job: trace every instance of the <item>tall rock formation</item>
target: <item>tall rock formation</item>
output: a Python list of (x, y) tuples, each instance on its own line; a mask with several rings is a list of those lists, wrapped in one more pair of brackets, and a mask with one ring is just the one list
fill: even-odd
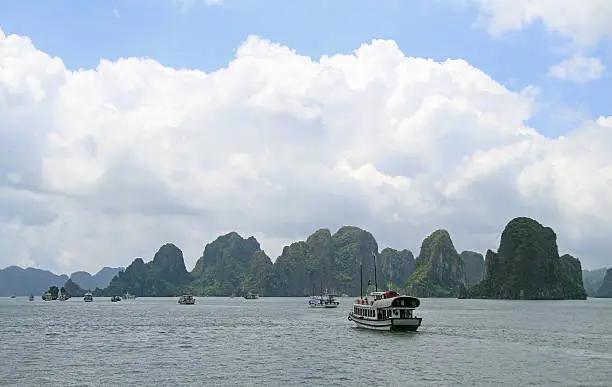
[(596, 294), (596, 297), (601, 298), (612, 298), (612, 268), (611, 268), (607, 270), (607, 271), (602, 284), (599, 288)]
[(607, 271), (607, 267), (594, 270), (583, 270), (582, 275), (584, 287), (589, 297), (596, 297), (597, 292), (603, 283)]
[(263, 250), (259, 250), (254, 253), (250, 260), (247, 273), (246, 274), (241, 287), (236, 293), (246, 293), (250, 292), (254, 294), (265, 295), (269, 295), (272, 289), (270, 285), (273, 281), (274, 274), (273, 271), (273, 263)]
[(389, 248), (385, 248), (380, 252), (377, 263), (379, 274), (379, 286), (386, 289), (388, 281), (391, 281), (392, 287), (403, 287), (410, 276), (414, 271), (416, 264), (416, 262), (412, 252), (405, 249), (400, 251)]
[(485, 279), (479, 284), (469, 289), (470, 297), (487, 298), (516, 299), (586, 299), (586, 294), (582, 281), (580, 261), (569, 255), (559, 256), (555, 233), (551, 228), (543, 226), (535, 220), (523, 217), (519, 217), (510, 221), (503, 231), (498, 252), (487, 251), (485, 262)]
[(475, 285), (479, 283), (483, 280), (484, 276), (484, 258), (482, 254), (476, 252), (468, 251), (463, 251), (460, 255), (464, 263), (465, 270), (466, 274), (467, 284), (468, 287)]
[(84, 296), (86, 291), (79, 286), (79, 284), (78, 284), (71, 279), (68, 279), (64, 285), (63, 287), (65, 291), (69, 297), (82, 297)]
[(360, 264), (363, 264), (364, 292), (369, 280), (374, 284), (374, 257), (378, 250), (377, 244), (373, 236), (368, 232), (357, 227), (345, 226), (332, 235), (328, 229), (320, 229), (308, 237), (306, 241), (295, 242), (285, 248), (274, 264), (275, 281), (274, 286), (275, 290), (274, 294), (280, 296), (301, 296), (319, 292), (322, 287), (339, 293), (360, 294)]
[[(212, 242), (206, 245), (203, 254), (199, 259), (191, 273), (194, 279), (192, 286), (193, 291), (196, 295), (227, 296), (238, 293), (242, 293), (245, 279), (251, 274), (252, 260), (255, 253), (260, 253), (259, 259), (263, 258), (259, 242), (252, 236), (246, 239), (235, 232), (230, 233), (220, 236)], [(248, 284), (249, 288), (259, 288), (261, 284), (254, 285), (252, 277)], [(257, 283), (262, 278), (255, 278)]]
[(467, 286), (467, 280), (463, 261), (455, 249), (449, 234), (446, 230), (437, 230), (425, 239), (422, 243), (420, 254), (416, 261), (416, 266), (415, 270), (409, 278), (406, 284), (406, 291), (410, 294), (417, 297), (459, 297), (465, 294)]
[(182, 252), (178, 247), (173, 244), (169, 243), (162, 246), (155, 255), (152, 261), (145, 264), (142, 258), (137, 258), (122, 272), (115, 276), (107, 288), (95, 293), (98, 295), (110, 296), (115, 295), (120, 295), (128, 292), (140, 297), (145, 296), (151, 296), (169, 297), (178, 295), (184, 292), (190, 281), (190, 276), (186, 269)]

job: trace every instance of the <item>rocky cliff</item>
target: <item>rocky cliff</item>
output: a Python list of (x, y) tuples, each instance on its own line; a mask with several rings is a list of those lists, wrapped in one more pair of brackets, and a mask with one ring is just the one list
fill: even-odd
[(463, 251), (460, 255), (461, 259), (463, 260), (466, 274), (466, 278), (468, 287), (475, 285), (481, 282), (484, 277), (484, 258), (482, 254), (470, 251)]
[(425, 239), (422, 243), (419, 256), (416, 260), (416, 267), (406, 284), (406, 292), (411, 295), (419, 297), (458, 297), (464, 295), (467, 287), (467, 282), (464, 265), (463, 261), (455, 249), (449, 234), (446, 230), (437, 230)]
[(582, 275), (584, 287), (589, 297), (596, 297), (597, 292), (603, 283), (607, 271), (607, 267), (594, 270), (583, 270)]
[(611, 268), (607, 270), (607, 271), (602, 284), (599, 288), (596, 294), (596, 297), (603, 298), (612, 298), (612, 268)]
[(582, 282), (580, 261), (568, 255), (559, 256), (555, 233), (551, 228), (543, 226), (535, 220), (523, 217), (513, 219), (509, 222), (502, 233), (498, 252), (487, 251), (485, 262), (485, 279), (479, 284), (469, 289), (470, 297), (514, 299), (586, 299), (586, 294)]
[(373, 236), (368, 232), (357, 227), (345, 226), (332, 235), (328, 229), (320, 229), (308, 237), (306, 241), (295, 242), (285, 248), (274, 264), (274, 294), (280, 296), (301, 296), (319, 292), (322, 287), (338, 293), (359, 294), (360, 290), (360, 264), (363, 263), (364, 291), (369, 279), (374, 284), (374, 257), (378, 250), (377, 244)]
[(385, 248), (380, 252), (377, 263), (379, 275), (379, 286), (386, 290), (389, 280), (393, 288), (399, 287), (400, 288), (404, 286), (407, 280), (414, 271), (416, 264), (416, 262), (412, 252), (405, 249), (400, 251), (389, 248)]
[(66, 294), (70, 297), (82, 297), (84, 296), (86, 291), (83, 289), (75, 282), (71, 279), (68, 279), (64, 285), (63, 287), (65, 290)]
[(167, 297), (179, 295), (185, 291), (191, 279), (189, 274), (186, 269), (182, 252), (178, 247), (173, 244), (169, 243), (162, 246), (155, 255), (152, 261), (145, 263), (141, 258), (137, 258), (122, 272), (115, 276), (107, 288), (96, 293), (96, 295), (106, 296), (121, 295), (127, 292), (140, 297), (145, 296), (156, 296)]
[[(191, 288), (196, 295), (227, 296), (243, 292), (244, 282), (250, 274), (254, 253), (260, 253), (259, 258), (263, 258), (265, 254), (261, 255), (262, 251), (258, 242), (254, 237), (244, 238), (234, 231), (230, 233), (220, 236), (212, 242), (206, 245), (203, 254), (192, 271), (193, 282)], [(259, 283), (255, 285), (253, 281), (259, 282), (260, 278), (249, 278), (248, 288), (260, 287)]]

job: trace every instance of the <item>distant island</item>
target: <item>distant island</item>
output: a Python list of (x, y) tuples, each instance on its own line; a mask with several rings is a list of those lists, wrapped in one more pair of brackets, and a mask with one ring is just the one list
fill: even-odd
[(103, 289), (109, 285), (112, 279), (116, 274), (124, 269), (123, 267), (113, 268), (105, 267), (93, 275), (83, 271), (74, 272), (69, 276), (64, 274), (57, 275), (49, 271), (33, 268), (23, 268), (16, 266), (10, 266), (0, 270), (0, 297), (4, 297), (12, 295), (20, 296), (37, 295), (41, 295), (54, 286), (61, 288), (70, 280), (84, 289), (91, 289), (92, 291), (97, 288)]
[[(379, 252), (377, 242), (371, 233), (354, 226), (344, 226), (334, 233), (327, 229), (318, 229), (305, 240), (292, 243), (284, 248), (274, 264), (254, 237), (244, 238), (236, 232), (225, 234), (207, 244), (191, 272), (187, 271), (182, 251), (172, 243), (163, 244), (149, 263), (138, 257), (125, 268), (105, 268), (94, 276), (84, 272), (75, 272), (70, 278), (63, 276), (57, 278), (50, 276), (39, 284), (40, 292), (54, 285), (63, 287), (69, 296), (82, 296), (88, 289), (96, 296), (113, 296), (128, 293), (141, 297), (169, 297), (187, 293), (199, 296), (238, 296), (250, 293), (268, 296), (304, 296), (319, 292), (323, 288), (338, 294), (358, 295), (360, 291), (360, 264), (363, 268), (364, 290), (373, 291), (376, 277), (379, 289), (390, 287), (416, 297), (439, 297), (517, 299), (586, 299), (587, 295), (585, 288), (597, 286), (589, 295), (612, 298), (607, 289), (612, 289), (612, 274), (609, 269), (605, 279), (602, 271), (593, 272), (582, 271), (580, 260), (567, 254), (559, 255), (554, 231), (529, 218), (521, 217), (511, 220), (503, 230), (497, 252), (488, 249), (486, 256), (474, 251), (457, 252), (447, 229), (436, 230), (423, 241), (417, 258), (410, 250), (386, 248)], [(376, 258), (376, 276), (373, 270)]]

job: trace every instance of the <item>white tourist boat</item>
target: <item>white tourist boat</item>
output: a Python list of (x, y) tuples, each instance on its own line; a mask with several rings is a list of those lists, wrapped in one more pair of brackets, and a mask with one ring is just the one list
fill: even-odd
[(191, 305), (195, 304), (195, 297), (194, 299), (193, 295), (181, 295), (178, 300), (178, 303), (181, 304), (187, 305)]
[(93, 302), (93, 296), (91, 292), (87, 292), (86, 294), (85, 292), (84, 298), (84, 302)]
[[(358, 327), (375, 330), (392, 331), (416, 331), (421, 324), (422, 318), (415, 316), (414, 309), (420, 306), (420, 301), (418, 298), (404, 295), (399, 295), (396, 290), (378, 291), (376, 279), (376, 257), (372, 254), (374, 258), (375, 291), (370, 293), (370, 296), (363, 297), (363, 290), (362, 288), (360, 298), (355, 300), (353, 307), (348, 316), (348, 320), (354, 322)], [(362, 271), (364, 271), (360, 265), (360, 286), (363, 287)]]
[(327, 289), (322, 292), (320, 296), (311, 296), (308, 303), (309, 307), (316, 308), (336, 308), (339, 306), (339, 302), (336, 300), (334, 295), (328, 294)]
[(422, 318), (418, 317), (414, 315), (414, 309), (420, 306), (420, 299), (413, 297), (400, 295), (394, 290), (371, 292), (369, 297), (362, 297), (354, 301), (353, 307), (348, 317), (348, 321), (353, 321), (358, 327), (376, 330), (395, 330), (416, 331), (421, 324)]

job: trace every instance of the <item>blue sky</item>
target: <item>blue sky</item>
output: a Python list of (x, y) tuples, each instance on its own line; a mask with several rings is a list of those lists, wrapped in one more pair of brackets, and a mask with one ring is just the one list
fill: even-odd
[[(102, 58), (114, 59), (133, 56), (150, 57), (175, 68), (196, 68), (209, 72), (227, 65), (234, 55), (236, 49), (250, 33), (289, 46), (300, 54), (318, 58), (323, 54), (348, 53), (372, 39), (394, 39), (406, 55), (443, 60), (447, 58), (462, 58), (514, 91), (533, 84), (540, 89), (538, 113), (528, 122), (544, 134), (553, 137), (563, 134), (583, 120), (612, 114), (612, 106), (606, 102), (612, 83), (604, 71), (603, 79), (584, 83), (574, 83), (548, 76), (548, 68), (564, 59), (564, 38), (547, 32), (542, 23), (535, 23), (524, 29), (511, 31), (499, 37), (490, 37), (485, 28), (476, 25), (479, 10), (473, 5), (463, 5), (450, 1), (411, 0), (363, 1), (336, 1), (318, 0), (298, 2), (279, 0), (227, 0), (221, 5), (206, 5), (203, 0), (194, 0), (190, 6), (183, 7), (174, 0), (121, 0), (53, 2), (26, 0), (0, 2), (0, 26), (5, 32), (29, 36), (37, 47), (52, 55), (59, 56), (70, 69), (94, 68)], [(608, 59), (612, 59), (606, 44), (591, 48), (590, 53)]]

